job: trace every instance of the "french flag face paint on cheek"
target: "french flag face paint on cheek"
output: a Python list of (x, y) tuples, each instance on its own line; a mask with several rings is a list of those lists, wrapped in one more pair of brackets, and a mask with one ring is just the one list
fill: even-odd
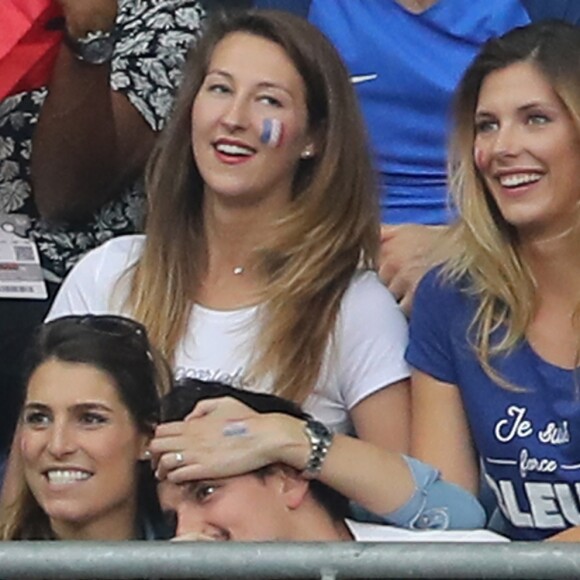
[(283, 133), (283, 125), (280, 120), (267, 118), (263, 122), (262, 132), (260, 136), (260, 141), (269, 147), (276, 148), (282, 143)]
[(475, 147), (473, 152), (474, 156), (474, 161), (477, 168), (481, 171), (486, 170), (489, 164), (484, 152), (478, 147)]

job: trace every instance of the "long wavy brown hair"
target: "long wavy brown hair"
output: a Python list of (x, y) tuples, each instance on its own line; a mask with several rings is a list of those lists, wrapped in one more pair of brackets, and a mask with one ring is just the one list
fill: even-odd
[[(154, 427), (159, 419), (159, 396), (167, 392), (172, 381), (171, 372), (167, 364), (161, 356), (153, 352), (144, 329), (136, 322), (125, 319), (129, 332), (125, 332), (125, 325), (121, 325), (122, 333), (116, 334), (119, 325), (113, 320), (113, 324), (107, 319), (120, 319), (119, 317), (84, 315), (73, 315), (55, 319), (39, 327), (26, 356), (25, 385), (29, 382), (32, 375), (43, 363), (52, 360), (89, 365), (106, 373), (111, 379), (120, 398), (126, 407), (138, 431), (149, 436), (153, 435)], [(14, 493), (8, 498), (3, 496), (0, 508), (0, 540), (33, 540), (56, 539), (48, 516), (34, 496), (19, 464), (14, 473)], [(134, 492), (138, 514), (149, 521), (157, 520), (161, 515), (156, 493), (156, 484), (149, 462), (136, 462), (137, 488)]]
[(153, 342), (169, 360), (174, 360), (176, 347), (188, 329), (188, 323), (207, 260), (207, 250), (202, 211), (204, 184), (193, 157), (191, 141), (191, 107), (203, 81), (214, 49), (223, 38), (234, 32), (244, 32), (270, 40), (282, 47), (305, 81), (309, 130), (318, 137), (315, 157), (301, 160), (293, 182), (292, 199), (284, 216), (276, 222), (255, 253), (263, 283), (260, 330), (255, 347), (252, 372), (255, 377), (272, 376), (276, 393), (300, 402), (311, 392), (320, 373), (324, 355), (332, 335), (342, 298), (357, 268), (373, 268), (378, 242), (379, 223), (377, 192), (363, 123), (347, 71), (333, 46), (316, 28), (303, 19), (281, 12), (263, 10), (243, 12), (230, 17), (219, 17), (210, 23), (202, 39), (189, 56), (182, 86), (177, 98), (173, 115), (155, 149), (147, 171), (148, 213), (144, 251), (132, 274), (128, 304), (134, 316), (145, 325)]
[(442, 270), (443, 277), (452, 281), (464, 281), (468, 292), (477, 298), (478, 306), (472, 325), (474, 348), (483, 369), (494, 381), (505, 388), (516, 389), (521, 388), (508, 382), (493, 368), (492, 360), (494, 356), (509, 352), (522, 340), (536, 312), (537, 299), (533, 275), (521, 254), (517, 231), (502, 216), (475, 165), (473, 151), (475, 136), (475, 113), (482, 83), (489, 74), (520, 62), (530, 62), (544, 75), (572, 118), (580, 139), (580, 28), (566, 23), (553, 21), (534, 24), (515, 29), (501, 37), (488, 41), (465, 73), (456, 93), (455, 110), (455, 126), (450, 149), (450, 186), (460, 217), (452, 232), (454, 239), (452, 256), (445, 263)]

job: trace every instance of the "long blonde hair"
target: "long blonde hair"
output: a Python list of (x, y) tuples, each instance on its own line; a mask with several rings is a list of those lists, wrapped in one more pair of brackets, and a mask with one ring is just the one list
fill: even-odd
[(516, 230), (504, 219), (475, 166), (473, 150), (475, 137), (474, 118), (481, 86), (488, 74), (519, 62), (531, 62), (548, 80), (570, 114), (580, 135), (580, 31), (577, 27), (561, 22), (545, 22), (515, 29), (499, 38), (488, 41), (465, 73), (456, 93), (455, 110), (455, 128), (451, 139), (449, 169), (451, 191), (460, 216), (451, 233), (453, 252), (441, 269), (442, 277), (453, 282), (463, 281), (467, 292), (477, 298), (478, 306), (471, 325), (472, 341), (478, 358), (485, 372), (502, 387), (512, 389), (521, 388), (506, 381), (494, 368), (491, 360), (494, 356), (509, 352), (523, 339), (537, 309), (537, 299), (533, 275), (521, 254)]
[(204, 184), (195, 163), (191, 145), (191, 106), (202, 83), (215, 46), (228, 34), (241, 31), (268, 39), (283, 48), (303, 78), (306, 87), (309, 128), (317, 137), (317, 151), (313, 158), (301, 160), (293, 183), (293, 197), (285, 216), (278, 220), (256, 255), (264, 282), (262, 314), (252, 370), (256, 376), (272, 375), (276, 393), (300, 402), (311, 392), (321, 371), (324, 355), (335, 325), (342, 298), (358, 266), (373, 267), (377, 248), (379, 223), (377, 194), (363, 123), (347, 71), (331, 43), (313, 26), (303, 19), (281, 12), (261, 10), (244, 12), (229, 18), (220, 17), (212, 23), (188, 59), (183, 84), (171, 119), (154, 152), (148, 168), (147, 187), (149, 202), (145, 247), (141, 258), (133, 271), (128, 304), (134, 316), (145, 325), (152, 340), (169, 360), (174, 360), (177, 345), (186, 332), (191, 311), (204, 272), (207, 256), (202, 210)]

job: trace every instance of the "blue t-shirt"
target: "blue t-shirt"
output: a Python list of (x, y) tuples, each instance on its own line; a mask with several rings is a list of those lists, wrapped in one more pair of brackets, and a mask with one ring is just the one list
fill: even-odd
[(428, 273), (419, 285), (415, 298), (410, 328), (410, 343), (407, 354), (408, 362), (414, 367), (438, 380), (457, 385), (460, 391), (475, 446), (484, 466), (486, 477), (496, 496), (498, 504), (497, 529), (513, 539), (530, 540), (542, 539), (575, 525), (580, 525), (580, 397), (574, 372), (557, 367), (541, 359), (524, 340), (514, 351), (493, 361), (494, 366), (506, 380), (526, 390), (518, 392), (497, 386), (483, 371), (468, 340), (469, 327), (476, 308), (476, 300), (462, 291), (462, 286), (442, 282), (436, 269)]
[(306, 16), (331, 39), (343, 57), (355, 83), (367, 124), (380, 176), (382, 221), (388, 223), (413, 223), (436, 224), (447, 223), (452, 217), (447, 207), (446, 168), (446, 144), (449, 131), (452, 94), (461, 76), (484, 42), (513, 28), (533, 21), (557, 18), (578, 24), (580, 20), (580, 2), (576, 0), (439, 0), (430, 8), (419, 15), (411, 13), (393, 0), (253, 0), (256, 7), (282, 9)]
[(420, 15), (411, 13), (394, 0), (366, 0), (360, 3), (349, 0), (312, 0), (308, 18), (331, 39), (341, 54), (352, 76), (366, 121), (380, 176), (381, 190), (381, 212), (383, 222), (440, 224), (448, 222), (446, 178), (446, 143), (450, 119), (450, 105), (453, 92), (460, 78), (482, 44), (491, 37), (500, 35), (515, 26), (529, 23), (530, 19), (519, 0), (441, 0)]

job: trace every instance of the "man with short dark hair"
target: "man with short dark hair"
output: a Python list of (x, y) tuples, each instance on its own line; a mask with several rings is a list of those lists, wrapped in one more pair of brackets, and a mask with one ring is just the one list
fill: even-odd
[[(301, 472), (289, 466), (277, 463), (260, 468), (245, 474), (215, 479), (200, 479), (179, 485), (163, 480), (159, 485), (159, 496), (164, 511), (176, 517), (176, 537), (183, 540), (210, 539), (221, 541), (491, 541), (503, 541), (502, 537), (484, 530), (466, 531), (411, 531), (390, 526), (356, 522), (348, 518), (349, 502), (344, 496), (317, 480), (310, 479)], [(272, 395), (239, 390), (219, 383), (206, 383), (189, 378), (186, 385), (176, 387), (162, 401), (162, 422), (184, 420), (198, 402), (206, 399), (229, 396), (243, 403), (258, 413), (282, 413), (307, 421), (311, 418), (293, 403)], [(243, 421), (230, 423), (228, 437), (248, 436)]]

